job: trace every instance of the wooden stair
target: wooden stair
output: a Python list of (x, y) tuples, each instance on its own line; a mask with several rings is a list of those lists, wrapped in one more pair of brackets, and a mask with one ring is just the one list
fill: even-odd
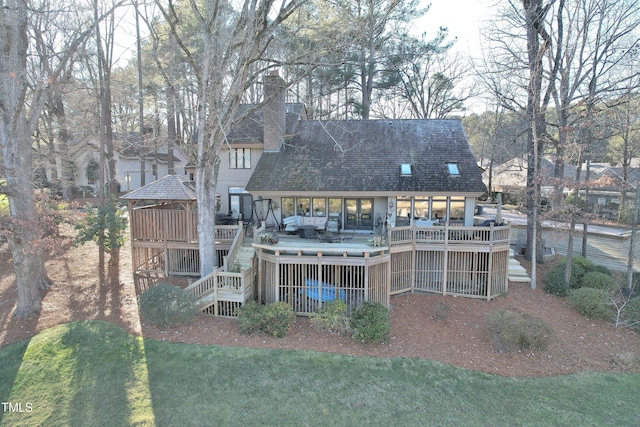
[(253, 267), (253, 263), (255, 254), (255, 249), (249, 244), (243, 244), (239, 249), (234, 260), (229, 260), (231, 261), (231, 265), (235, 264), (239, 264), (242, 268), (247, 269)]
[[(226, 303), (227, 307), (227, 312), (233, 312), (233, 304), (244, 304), (251, 293), (252, 285), (244, 291), (240, 293), (236, 291), (227, 289), (223, 287), (216, 289), (216, 274), (232, 274), (230, 273), (224, 273), (221, 267), (211, 274), (204, 278), (192, 284), (189, 288), (194, 288), (192, 291), (196, 297), (196, 305), (199, 311), (206, 312), (211, 309), (217, 313), (223, 310)], [(246, 244), (239, 248), (234, 259), (230, 261), (229, 267), (239, 265), (242, 270), (252, 271), (255, 250), (250, 244)], [(204, 286), (200, 292), (195, 289), (196, 285), (207, 281), (211, 281)], [(248, 275), (245, 279), (248, 279)], [(217, 308), (212, 307), (217, 306)]]

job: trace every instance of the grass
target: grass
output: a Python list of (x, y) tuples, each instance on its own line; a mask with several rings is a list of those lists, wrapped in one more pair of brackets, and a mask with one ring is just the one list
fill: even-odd
[(263, 350), (168, 343), (131, 336), (112, 324), (100, 321), (85, 321), (58, 326), (41, 333), (30, 340), (0, 349), (0, 401), (32, 406), (30, 412), (0, 412), (0, 425), (92, 426), (149, 425), (234, 425), (324, 426), (363, 425), (436, 425), (445, 426), (582, 425), (638, 425), (640, 421), (640, 375), (601, 373), (592, 373), (537, 379), (514, 379), (485, 374), (418, 359), (361, 357), (289, 350)]

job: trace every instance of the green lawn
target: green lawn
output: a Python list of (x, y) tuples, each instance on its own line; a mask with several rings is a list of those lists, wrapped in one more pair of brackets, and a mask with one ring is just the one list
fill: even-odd
[(0, 402), (11, 403), (14, 411), (21, 405), (22, 412), (0, 412), (0, 424), (9, 426), (24, 425), (118, 426), (123, 425), (198, 426), (288, 425), (353, 426), (371, 425), (398, 426), (430, 425), (449, 426), (539, 426), (631, 426), (640, 424), (640, 375), (593, 373), (538, 379), (516, 379), (484, 374), (419, 359), (357, 357), (301, 351), (261, 350), (167, 343), (130, 336), (114, 325), (99, 320), (62, 325), (43, 332), (28, 341), (0, 349)]

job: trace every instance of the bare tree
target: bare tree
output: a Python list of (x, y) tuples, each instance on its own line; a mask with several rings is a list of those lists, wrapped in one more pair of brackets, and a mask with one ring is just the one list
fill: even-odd
[(404, 44), (404, 53), (407, 57), (407, 61), (400, 61), (400, 66), (397, 70), (401, 97), (408, 105), (412, 117), (419, 118), (445, 118), (455, 112), (460, 112), (464, 110), (464, 103), (476, 94), (473, 84), (464, 84), (464, 80), (470, 75), (471, 68), (460, 55), (452, 55), (449, 51), (453, 43), (445, 41), (447, 31), (441, 28), (437, 37), (430, 41), (424, 41), (424, 35), (421, 39), (407, 40)]
[(227, 3), (214, 0), (208, 0), (202, 5), (195, 1), (190, 2), (191, 10), (201, 38), (197, 46), (191, 45), (186, 40), (193, 35), (182, 33), (180, 25), (186, 25), (188, 21), (179, 19), (179, 10), (171, 0), (165, 4), (156, 3), (197, 80), (197, 112), (195, 134), (195, 149), (189, 153), (191, 160), (196, 167), (196, 194), (198, 201), (198, 225), (201, 272), (203, 276), (212, 272), (216, 265), (215, 237), (216, 187), (220, 162), (220, 150), (226, 145), (226, 137), (232, 127), (243, 118), (237, 112), (248, 89), (260, 82), (270, 67), (277, 66), (281, 60), (268, 57), (268, 50), (278, 29), (304, 1), (298, 0), (279, 1), (273, 0), (259, 0)]
[(50, 55), (57, 55), (58, 63), (45, 75), (39, 75), (37, 80), (28, 79), (27, 59), (34, 29), (33, 24), (45, 20), (53, 19), (53, 13), (48, 4), (38, 4), (28, 0), (3, 0), (0, 9), (0, 40), (3, 40), (0, 65), (0, 144), (7, 183), (6, 190), (10, 208), (10, 229), (8, 240), (13, 259), (18, 291), (18, 303), (14, 315), (20, 317), (30, 316), (38, 313), (41, 306), (40, 290), (49, 286), (49, 282), (44, 265), (44, 252), (36, 245), (44, 230), (38, 225), (33, 180), (33, 132), (37, 125), (46, 99), (46, 85), (58, 80), (76, 51), (91, 33), (91, 28), (78, 28), (67, 36)]

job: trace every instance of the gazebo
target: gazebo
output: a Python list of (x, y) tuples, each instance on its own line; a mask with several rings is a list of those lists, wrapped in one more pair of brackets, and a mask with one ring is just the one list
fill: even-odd
[(200, 268), (197, 228), (197, 205), (194, 182), (177, 175), (168, 175), (120, 197), (128, 202), (133, 269), (135, 274), (162, 273), (166, 276), (172, 275), (199, 276)]

